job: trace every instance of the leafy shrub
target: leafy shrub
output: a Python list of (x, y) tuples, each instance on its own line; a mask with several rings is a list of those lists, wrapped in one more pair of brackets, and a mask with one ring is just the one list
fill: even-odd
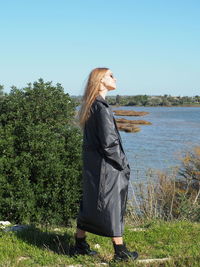
[(81, 193), (81, 171), (82, 167), (81, 152), (82, 136), (79, 128), (73, 123), (75, 111), (75, 102), (64, 91), (60, 84), (53, 86), (51, 82), (44, 82), (41, 78), (38, 81), (31, 84), (21, 90), (13, 87), (10, 93), (1, 101), (0, 110), (0, 119), (1, 123), (0, 134), (0, 211), (0, 218), (19, 223), (26, 223), (35, 222), (44, 224), (53, 223), (66, 225), (70, 219), (76, 216), (79, 201)]

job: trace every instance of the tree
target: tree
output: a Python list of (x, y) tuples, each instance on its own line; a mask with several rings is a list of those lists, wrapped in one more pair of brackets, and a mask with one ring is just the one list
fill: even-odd
[(120, 104), (121, 100), (121, 96), (119, 95), (117, 95), (116, 98), (116, 104)]
[(13, 87), (9, 95), (1, 102), (0, 109), (0, 119), (1, 123), (0, 134), (1, 139), (0, 144), (0, 217), (18, 223), (36, 222), (44, 224), (48, 223), (67, 224), (70, 218), (75, 217), (77, 213), (79, 200), (81, 195), (81, 171), (82, 167), (81, 154), (82, 135), (79, 128), (73, 124), (75, 112), (75, 102), (70, 98), (69, 94), (65, 94), (63, 89), (60, 84), (53, 86), (51, 82), (45, 82), (40, 79), (21, 90)]
[(4, 88), (4, 86), (2, 85), (0, 85), (0, 96), (1, 98), (4, 94), (3, 90)]

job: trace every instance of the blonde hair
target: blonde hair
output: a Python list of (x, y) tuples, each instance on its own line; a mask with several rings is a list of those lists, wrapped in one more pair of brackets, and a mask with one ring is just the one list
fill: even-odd
[(90, 115), (90, 108), (95, 99), (99, 94), (101, 80), (104, 76), (108, 69), (109, 68), (96, 68), (92, 70), (89, 75), (82, 99), (82, 103), (80, 109), (78, 113), (78, 117), (79, 125), (83, 128)]

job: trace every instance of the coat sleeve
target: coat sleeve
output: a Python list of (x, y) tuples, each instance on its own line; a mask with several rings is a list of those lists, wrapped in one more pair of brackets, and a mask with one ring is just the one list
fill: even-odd
[(105, 157), (111, 161), (115, 165), (118, 170), (122, 170), (126, 168), (128, 163), (125, 155), (121, 149), (119, 142), (119, 137), (115, 129), (115, 126), (112, 115), (110, 113), (109, 109), (105, 107), (101, 107), (96, 115), (97, 128), (98, 138), (100, 142), (100, 146)]

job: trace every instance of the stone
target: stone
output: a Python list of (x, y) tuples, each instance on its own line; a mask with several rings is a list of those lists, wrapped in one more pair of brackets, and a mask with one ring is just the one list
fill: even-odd
[(8, 221), (0, 221), (0, 225), (7, 226), (7, 225), (11, 225), (12, 224)]
[(15, 226), (7, 227), (3, 230), (7, 232), (10, 231), (21, 231), (30, 227), (31, 226), (25, 225), (13, 225)]
[(99, 249), (100, 247), (100, 245), (99, 244), (95, 244), (94, 248)]

